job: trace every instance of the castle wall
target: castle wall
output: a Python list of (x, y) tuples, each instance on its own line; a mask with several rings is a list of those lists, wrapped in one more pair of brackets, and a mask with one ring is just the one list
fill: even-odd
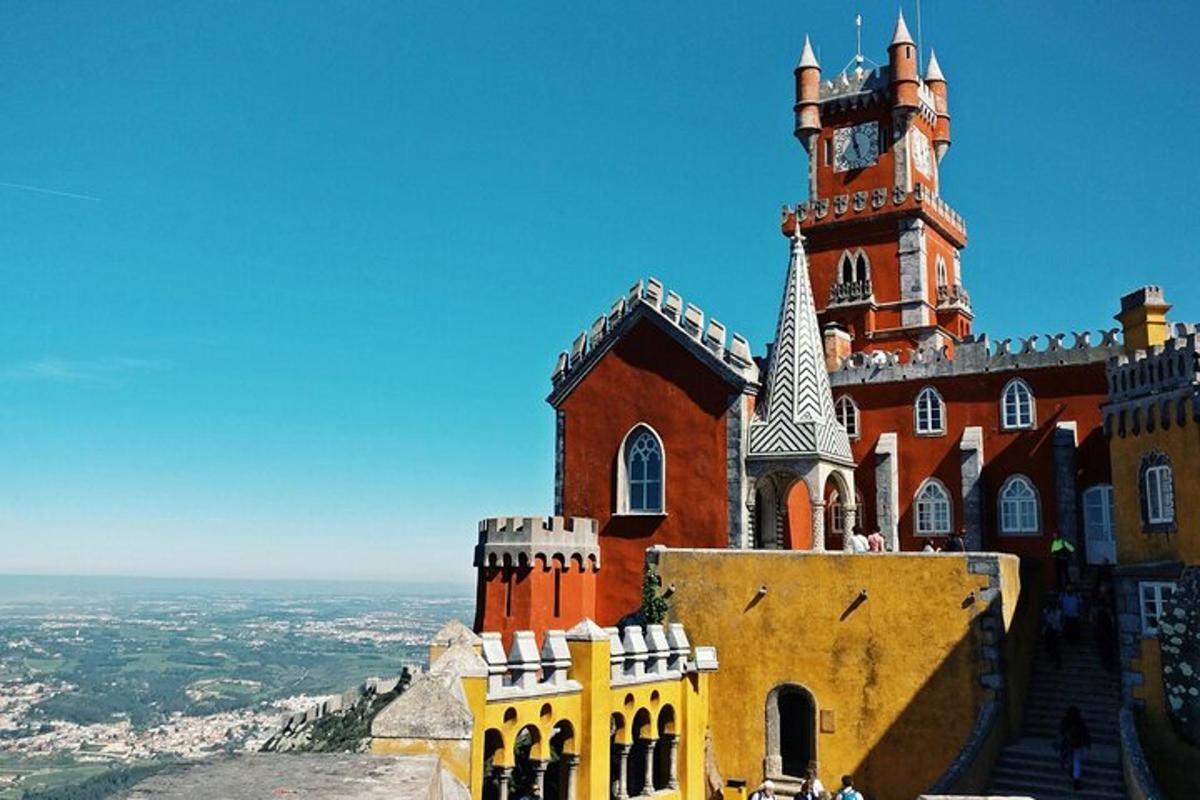
[(790, 552), (665, 550), (652, 553), (664, 581), (675, 585), (671, 613), (698, 640), (713, 643), (721, 654), (721, 671), (712, 676), (713, 697), (720, 698), (710, 717), (717, 763), (724, 777), (755, 783), (763, 778), (768, 752), (766, 721), (768, 694), (782, 684), (797, 684), (812, 693), (817, 709), (816, 759), (822, 781), (835, 787), (842, 773), (854, 774), (856, 786), (872, 795), (886, 788), (887, 797), (915, 797), (931, 785), (966, 743), (981, 707), (1005, 681), (994, 644), (1012, 626), (1020, 587), (1017, 559), (1006, 555), (897, 554), (855, 555)]
[[(603, 565), (596, 602), (597, 621), (608, 626), (639, 607), (644, 549), (657, 544), (673, 547), (727, 547), (730, 526), (727, 496), (727, 467), (726, 411), (738, 398), (730, 386), (655, 325), (643, 319), (607, 352), (558, 407), (564, 415), (563, 514), (597, 519)], [(665, 452), (665, 514), (615, 515), (617, 456), (626, 434), (638, 423), (649, 424), (661, 437)]]

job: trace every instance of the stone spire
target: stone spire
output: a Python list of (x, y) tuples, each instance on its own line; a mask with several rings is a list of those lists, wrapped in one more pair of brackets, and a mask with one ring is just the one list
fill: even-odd
[(853, 464), (847, 433), (837, 422), (812, 293), (803, 240), (798, 230), (792, 235), (790, 263), (779, 315), (766, 395), (766, 414), (751, 423), (749, 458), (829, 460), (841, 464)]
[(909, 31), (904, 18), (902, 10), (900, 10), (897, 21), (892, 40), (889, 46), (890, 47), (902, 44), (907, 44), (911, 45), (915, 43)]

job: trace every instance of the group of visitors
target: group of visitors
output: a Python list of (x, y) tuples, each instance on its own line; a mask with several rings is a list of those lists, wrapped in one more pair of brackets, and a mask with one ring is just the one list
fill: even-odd
[[(801, 785), (800, 789), (794, 796), (795, 800), (865, 800), (864, 795), (854, 788), (852, 776), (844, 775), (841, 780), (842, 786), (840, 790), (831, 795), (817, 776), (815, 769), (810, 768)], [(756, 791), (751, 794), (750, 800), (772, 800), (776, 797), (775, 786), (771, 779), (762, 783)]]
[(887, 551), (886, 541), (879, 529), (875, 529), (870, 535), (864, 535), (861, 528), (856, 526), (852, 533), (846, 535), (844, 541), (844, 552), (853, 553), (881, 553)]

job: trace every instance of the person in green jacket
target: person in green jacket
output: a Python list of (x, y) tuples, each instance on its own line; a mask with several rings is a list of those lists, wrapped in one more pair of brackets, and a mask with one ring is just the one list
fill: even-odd
[(1050, 552), (1054, 560), (1056, 573), (1057, 588), (1060, 592), (1065, 589), (1069, 583), (1069, 567), (1072, 556), (1075, 551), (1075, 546), (1060, 534), (1056, 534), (1050, 545)]

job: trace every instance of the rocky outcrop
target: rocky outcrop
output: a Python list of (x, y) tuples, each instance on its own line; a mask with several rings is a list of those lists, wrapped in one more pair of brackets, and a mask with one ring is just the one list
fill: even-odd
[(1191, 744), (1200, 745), (1200, 566), (1185, 569), (1170, 600), (1166, 602), (1163, 616), (1158, 625), (1164, 687), (1169, 713), (1180, 735)]

